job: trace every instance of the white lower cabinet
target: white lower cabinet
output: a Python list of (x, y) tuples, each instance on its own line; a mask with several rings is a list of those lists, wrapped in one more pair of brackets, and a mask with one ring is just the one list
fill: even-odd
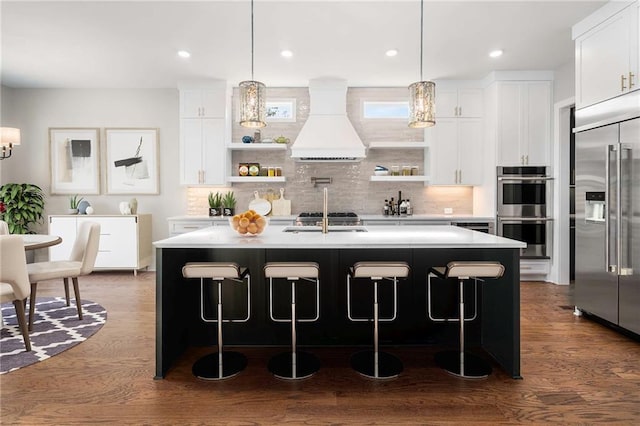
[(131, 269), (136, 273), (138, 269), (147, 268), (151, 263), (152, 256), (151, 233), (151, 214), (142, 214), (138, 215), (109, 216), (83, 215), (49, 215), (49, 234), (62, 237), (62, 243), (49, 248), (49, 260), (68, 260), (81, 223), (89, 221), (100, 223), (100, 238), (98, 254), (95, 262), (94, 269)]
[(550, 271), (550, 261), (546, 259), (521, 259), (520, 264), (520, 270), (521, 280), (546, 280), (546, 276)]

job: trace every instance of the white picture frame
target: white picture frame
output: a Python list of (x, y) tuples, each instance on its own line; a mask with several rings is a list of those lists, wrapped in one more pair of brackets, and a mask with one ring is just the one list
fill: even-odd
[(84, 194), (91, 195), (100, 193), (100, 165), (99, 128), (49, 128), (49, 146), (51, 194)]
[(159, 170), (158, 129), (150, 128), (106, 128), (105, 133), (106, 168), (107, 180), (107, 194), (159, 194)]
[(265, 118), (267, 122), (296, 122), (296, 98), (281, 98), (279, 99), (266, 99), (266, 109)]

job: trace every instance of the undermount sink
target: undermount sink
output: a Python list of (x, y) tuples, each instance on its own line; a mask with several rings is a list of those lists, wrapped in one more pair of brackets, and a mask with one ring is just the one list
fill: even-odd
[[(356, 226), (358, 225), (351, 226), (347, 225), (343, 226), (339, 225), (335, 225), (331, 226), (328, 226), (328, 233), (341, 232), (368, 232), (368, 229), (364, 226)], [(301, 233), (306, 232), (322, 232), (321, 226), (312, 226), (288, 226), (283, 229), (283, 232)]]

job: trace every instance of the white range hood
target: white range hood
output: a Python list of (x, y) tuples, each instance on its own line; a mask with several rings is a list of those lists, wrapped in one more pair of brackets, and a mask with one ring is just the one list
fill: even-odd
[(310, 106), (309, 117), (291, 147), (292, 157), (298, 161), (329, 162), (350, 162), (361, 161), (365, 156), (366, 149), (347, 116), (346, 109), (347, 81), (342, 79), (314, 79), (309, 82)]

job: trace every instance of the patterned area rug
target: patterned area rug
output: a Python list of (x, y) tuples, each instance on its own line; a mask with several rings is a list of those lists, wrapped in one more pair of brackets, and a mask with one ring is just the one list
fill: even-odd
[(74, 299), (71, 300), (71, 306), (67, 306), (64, 297), (37, 298), (33, 330), (30, 334), (32, 352), (26, 352), (12, 302), (1, 304), (3, 323), (0, 338), (0, 374), (4, 374), (49, 358), (62, 352), (84, 341), (98, 331), (106, 323), (107, 313), (105, 308), (96, 303), (86, 300), (82, 300), (83, 314), (83, 320), (78, 320)]

